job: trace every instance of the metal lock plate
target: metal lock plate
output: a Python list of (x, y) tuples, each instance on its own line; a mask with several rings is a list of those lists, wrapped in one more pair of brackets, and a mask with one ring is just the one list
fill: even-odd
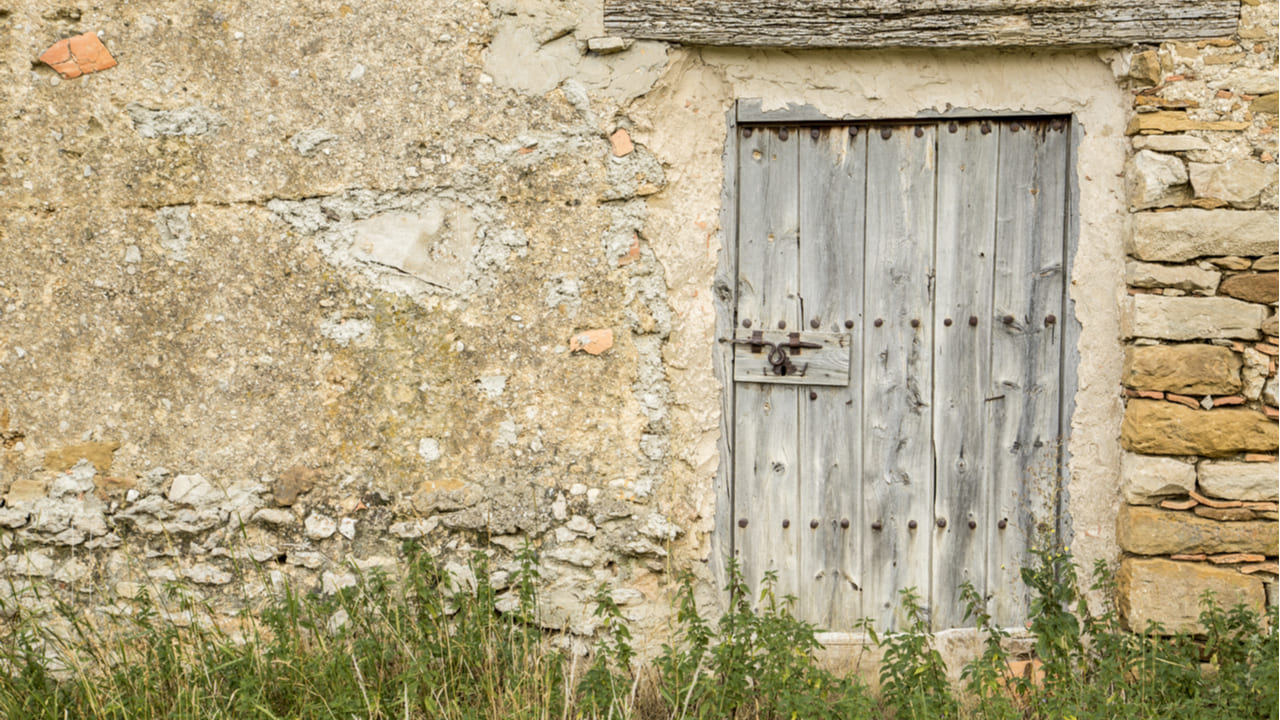
[(732, 341), (734, 345), (734, 381), (749, 382), (802, 385), (848, 386), (851, 358), (851, 336), (847, 333), (798, 332), (738, 329)]

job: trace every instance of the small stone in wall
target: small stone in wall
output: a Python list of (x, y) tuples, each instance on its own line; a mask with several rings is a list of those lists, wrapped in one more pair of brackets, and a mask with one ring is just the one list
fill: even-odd
[(571, 352), (585, 352), (592, 355), (600, 355), (612, 347), (614, 338), (612, 329), (606, 328), (580, 331), (571, 337), (569, 345)]
[(308, 539), (317, 540), (323, 540), (328, 538), (335, 534), (338, 530), (338, 521), (330, 517), (316, 513), (307, 516), (304, 525), (305, 531), (305, 535)]
[(356, 532), (356, 525), (357, 521), (353, 518), (345, 517), (339, 521), (338, 528), (338, 533), (347, 539), (350, 540), (354, 539)]
[(279, 508), (263, 508), (255, 513), (252, 518), (252, 522), (261, 524), (281, 526), (293, 524), (296, 520), (294, 513), (288, 510)]
[(1141, 150), (1130, 159), (1127, 175), (1130, 207), (1137, 209), (1185, 205), (1191, 198), (1191, 190), (1187, 187), (1188, 177), (1186, 168), (1181, 158), (1148, 150)]
[(1260, 193), (1275, 181), (1275, 167), (1250, 158), (1241, 158), (1224, 163), (1189, 163), (1190, 182), (1197, 198), (1206, 198), (1224, 201), (1234, 207), (1246, 209), (1258, 207)]
[(1148, 50), (1134, 54), (1131, 59), (1128, 74), (1130, 78), (1142, 84), (1150, 86), (1159, 84), (1163, 77), (1163, 73), (1159, 57), (1156, 50)]
[(1276, 303), (1280, 295), (1277, 282), (1280, 274), (1273, 272), (1245, 272), (1228, 277), (1220, 285), (1218, 289), (1219, 294), (1226, 295), (1251, 302), (1269, 304)]
[(425, 463), (430, 464), (441, 458), (441, 448), (438, 440), (431, 438), (424, 438), (419, 441), (418, 452), (423, 459)]
[(1203, 494), (1215, 497), (1245, 501), (1280, 501), (1280, 490), (1277, 483), (1277, 465), (1273, 463), (1239, 462), (1231, 461), (1202, 461), (1198, 468), (1198, 483)]
[(47, 452), (44, 457), (43, 464), (45, 470), (60, 472), (70, 469), (80, 461), (87, 460), (92, 463), (98, 472), (108, 472), (112, 464), (114, 452), (120, 447), (120, 443), (116, 441), (106, 441), (104, 442), (90, 442), (67, 446)]
[(289, 138), (289, 143), (298, 154), (307, 157), (314, 155), (321, 145), (339, 140), (338, 136), (324, 129), (306, 129)]
[(200, 584), (219, 585), (225, 585), (233, 579), (231, 574), (212, 565), (202, 563), (182, 570), (183, 577)]
[(278, 505), (287, 507), (293, 505), (299, 496), (311, 490), (319, 479), (319, 471), (300, 465), (296, 465), (284, 471), (273, 485), (272, 489), (274, 498)]

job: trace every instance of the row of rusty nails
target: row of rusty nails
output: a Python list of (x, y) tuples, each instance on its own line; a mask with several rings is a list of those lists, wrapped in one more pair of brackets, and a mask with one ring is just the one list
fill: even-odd
[[(1028, 127), (1027, 122), (1015, 120), (1008, 123), (1011, 132), (1017, 132)], [(1059, 118), (1054, 118), (1049, 124), (1052, 130), (1060, 132), (1065, 128), (1065, 121)], [(883, 139), (889, 139), (892, 135), (893, 129), (889, 127), (884, 127), (880, 129), (880, 134)], [(782, 127), (777, 130), (779, 139), (784, 141), (788, 139), (789, 133), (788, 128)], [(984, 135), (991, 133), (991, 123), (983, 121), (980, 126), (980, 132)], [(811, 139), (819, 140), (821, 134), (821, 129), (813, 126), (810, 130)], [(957, 122), (953, 121), (948, 124), (948, 131), (953, 134), (959, 131), (959, 126)], [(914, 128), (914, 135), (921, 138), (924, 134), (924, 127), (917, 124)], [(848, 129), (849, 137), (856, 137), (859, 131), (858, 127), (851, 125)], [(742, 131), (744, 137), (752, 137), (753, 127), (744, 127)]]
[[(1044, 319), (1045, 327), (1054, 325), (1057, 319), (1054, 314), (1048, 314)], [(1001, 319), (1002, 324), (1011, 325), (1017, 321), (1013, 315), (1004, 315)], [(810, 320), (809, 325), (814, 329), (818, 329), (822, 321), (816, 317)], [(971, 315), (968, 320), (969, 326), (976, 327), (979, 323), (979, 317)], [(920, 319), (912, 318), (909, 325), (917, 329), (920, 325)], [(751, 319), (742, 319), (743, 328), (750, 328), (753, 323)], [(854, 320), (846, 320), (843, 325), (847, 329), (852, 329), (854, 325)], [(883, 327), (884, 319), (878, 318), (872, 323), (876, 327)], [(952, 326), (953, 321), (950, 317), (943, 319), (943, 324), (948, 327)], [(778, 329), (786, 329), (787, 321), (778, 321), (777, 325)]]
[[(871, 524), (871, 529), (877, 532), (883, 530), (883, 523), (877, 520)], [(948, 525), (946, 518), (937, 518), (935, 522), (938, 528), (944, 528)], [(743, 518), (738, 520), (738, 526), (745, 529), (749, 524), (749, 519)], [(840, 520), (841, 529), (849, 529), (851, 522), (845, 518)], [(997, 524), (999, 529), (1003, 530), (1007, 528), (1007, 518), (999, 520)], [(817, 519), (812, 519), (809, 524), (810, 529), (817, 529), (821, 522)], [(908, 523), (908, 529), (914, 530), (918, 528), (918, 522), (911, 519)], [(969, 519), (968, 526), (970, 530), (976, 529), (977, 522)], [(784, 519), (781, 524), (784, 529), (789, 528), (791, 523), (789, 519)]]

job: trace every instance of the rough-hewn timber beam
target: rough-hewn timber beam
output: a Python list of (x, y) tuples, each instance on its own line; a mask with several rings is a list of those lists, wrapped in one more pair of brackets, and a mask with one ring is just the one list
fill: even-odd
[(627, 37), (716, 46), (759, 46), (800, 48), (977, 47), (1000, 46), (1009, 47), (1119, 46), (1137, 42), (1207, 38), (1232, 34), (1237, 28), (1240, 0), (605, 0), (604, 20), (607, 31)]

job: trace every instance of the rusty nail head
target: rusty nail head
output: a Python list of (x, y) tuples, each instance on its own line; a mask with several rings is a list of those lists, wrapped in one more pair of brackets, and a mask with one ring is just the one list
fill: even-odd
[(1010, 315), (1005, 315), (1002, 319), (1003, 323), (1007, 325), (1013, 324), (1015, 320), (1014, 316)]
[(749, 319), (745, 319), (741, 321), (744, 328), (750, 328), (753, 322)]
[(968, 323), (971, 327), (976, 327), (978, 324), (978, 320), (977, 316), (972, 316), (972, 314), (969, 318)]
[(1055, 315), (1050, 314), (1046, 316), (1044, 321), (1046, 326), (1049, 326), (1055, 324), (1057, 319)]
[(810, 391), (809, 396), (810, 400), (816, 400), (818, 396), (817, 392), (815, 391)]
[(1020, 128), (1020, 124), (1016, 121), (1010, 122), (1010, 130), (1013, 132), (1018, 132)]
[(952, 319), (950, 318), (945, 318), (944, 321), (944, 326), (950, 327), (953, 323)]
[(914, 328), (918, 328), (920, 324), (920, 323), (919, 319), (913, 319), (910, 321), (910, 325)]
[(815, 127), (810, 130), (811, 138), (815, 140), (819, 139), (820, 135), (820, 129)]
[(997, 524), (1000, 530), (1006, 529), (1008, 523), (1007, 519), (1001, 519)]
[(785, 329), (786, 327), (786, 321), (779, 321), (777, 325), (778, 329)]
[(912, 520), (908, 522), (908, 528), (912, 530), (916, 529), (918, 526), (917, 522), (914, 520)]
[(819, 328), (821, 323), (819, 318), (815, 317), (810, 320), (810, 326), (815, 329)]
[(883, 319), (877, 318), (874, 322), (874, 326), (877, 327), (881, 327), (883, 324)]
[(976, 529), (977, 523), (973, 520), (968, 521), (968, 525), (971, 530)]
[(784, 141), (788, 138), (789, 134), (787, 128), (779, 128), (778, 135), (779, 139)]
[(851, 126), (849, 129), (849, 135), (852, 137), (856, 137), (858, 133), (858, 128), (855, 126)]
[(948, 127), (949, 132), (955, 134), (958, 130), (958, 124), (955, 122), (951, 122)]
[(988, 122), (983, 122), (980, 127), (981, 134), (988, 134), (992, 131)]
[(743, 130), (743, 137), (751, 137), (753, 130), (749, 127), (745, 127)]
[(782, 526), (784, 529), (789, 528), (790, 524), (790, 523), (789, 519), (784, 519), (782, 522)]
[(887, 127), (881, 129), (880, 134), (882, 138), (887, 140), (891, 137), (892, 133), (892, 129)]
[(846, 518), (845, 518), (840, 521), (840, 525), (842, 529), (848, 529), (850, 525), (850, 521)]
[(744, 518), (738, 520), (738, 526), (741, 528), (746, 528), (748, 525), (748, 519)]
[(879, 520), (872, 523), (871, 527), (874, 531), (878, 531), (882, 530), (882, 524)]
[(819, 525), (819, 520), (815, 519), (812, 519), (809, 525), (811, 529), (816, 529)]
[(848, 320), (844, 321), (844, 327), (847, 329), (852, 329), (854, 325), (854, 321), (852, 320)]
[(946, 519), (939, 517), (936, 521), (937, 526), (940, 528), (945, 528), (947, 524)]
[(920, 126), (916, 126), (914, 131), (915, 137), (922, 137), (924, 134), (924, 129)]

